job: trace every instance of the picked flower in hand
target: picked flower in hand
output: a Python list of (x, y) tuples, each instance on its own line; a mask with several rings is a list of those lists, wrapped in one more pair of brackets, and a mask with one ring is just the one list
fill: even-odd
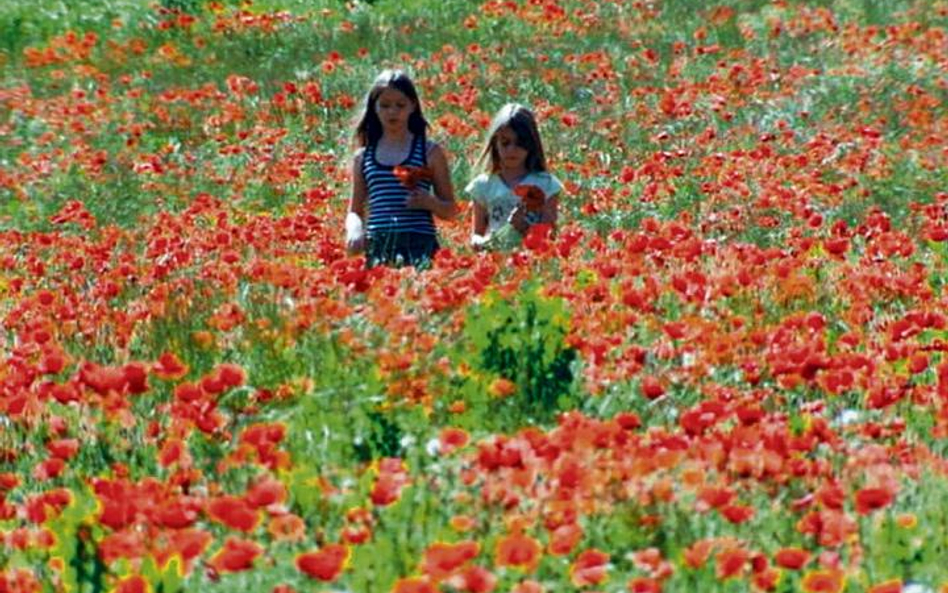
[(527, 184), (521, 184), (514, 189), (513, 193), (519, 197), (523, 205), (528, 212), (538, 212), (542, 210), (546, 197), (542, 189), (535, 185)]
[(427, 167), (423, 167), (407, 165), (403, 166), (394, 166), (393, 173), (406, 188), (413, 189), (421, 182), (429, 182), (433, 181), (433, 172)]

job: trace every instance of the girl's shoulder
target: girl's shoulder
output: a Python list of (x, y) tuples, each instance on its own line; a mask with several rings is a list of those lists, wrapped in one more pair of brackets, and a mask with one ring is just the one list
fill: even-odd
[(491, 192), (491, 190), (496, 188), (497, 183), (502, 183), (496, 174), (483, 172), (479, 174), (470, 181), (465, 188), (466, 192), (474, 195), (475, 197), (480, 196), (485, 196)]
[(352, 154), (352, 165), (357, 169), (361, 168), (364, 157), (366, 151), (366, 147), (358, 147)]

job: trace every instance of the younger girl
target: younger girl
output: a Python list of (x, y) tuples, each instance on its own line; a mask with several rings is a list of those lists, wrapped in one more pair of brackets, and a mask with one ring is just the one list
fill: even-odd
[(488, 139), (479, 162), (489, 159), (485, 171), (472, 180), (464, 190), (473, 197), (472, 244), (475, 248), (496, 247), (511, 247), (517, 244), (532, 224), (541, 223), (555, 225), (558, 212), (558, 195), (562, 190), (562, 184), (548, 172), (543, 148), (534, 115), (524, 106), (512, 103), (503, 106), (494, 118), (488, 131)]
[(354, 142), (357, 147), (352, 166), (352, 193), (346, 220), (347, 250), (351, 253), (366, 251), (368, 265), (415, 265), (427, 263), (439, 248), (434, 217), (449, 220), (455, 216), (456, 208), (446, 155), (439, 145), (426, 139), (427, 126), (415, 86), (407, 75), (397, 70), (385, 70), (378, 76), (366, 97), (364, 109), (354, 131)]

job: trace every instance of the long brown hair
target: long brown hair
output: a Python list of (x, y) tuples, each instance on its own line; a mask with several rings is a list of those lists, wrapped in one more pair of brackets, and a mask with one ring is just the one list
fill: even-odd
[(486, 143), (477, 163), (482, 164), (488, 160), (487, 170), (494, 174), (500, 171), (500, 158), (496, 147), (497, 137), (500, 130), (508, 127), (515, 135), (517, 139), (517, 145), (527, 150), (528, 154), (525, 165), (529, 172), (544, 172), (548, 170), (544, 151), (538, 128), (534, 114), (526, 107), (517, 103), (508, 103), (499, 110), (493, 119), (488, 129)]
[(376, 112), (376, 103), (383, 91), (390, 88), (401, 92), (415, 104), (415, 109), (408, 118), (408, 131), (424, 140), (428, 124), (423, 115), (420, 99), (412, 81), (403, 71), (395, 69), (387, 69), (381, 72), (366, 95), (363, 109), (358, 119), (353, 137), (356, 146), (363, 147), (376, 144), (383, 134), (382, 124)]

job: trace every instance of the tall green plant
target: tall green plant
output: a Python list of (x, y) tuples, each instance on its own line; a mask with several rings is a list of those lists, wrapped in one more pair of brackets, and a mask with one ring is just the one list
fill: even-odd
[(549, 421), (560, 411), (576, 403), (572, 395), (573, 375), (573, 364), (577, 359), (577, 352), (565, 342), (569, 327), (570, 315), (565, 301), (561, 298), (545, 296), (538, 283), (528, 283), (516, 294), (510, 297), (501, 297), (495, 292), (490, 293), (467, 312), (464, 334), (470, 356), (469, 364), (484, 372), (513, 382), (516, 386), (516, 392), (505, 405), (511, 407), (508, 411), (523, 420)]

